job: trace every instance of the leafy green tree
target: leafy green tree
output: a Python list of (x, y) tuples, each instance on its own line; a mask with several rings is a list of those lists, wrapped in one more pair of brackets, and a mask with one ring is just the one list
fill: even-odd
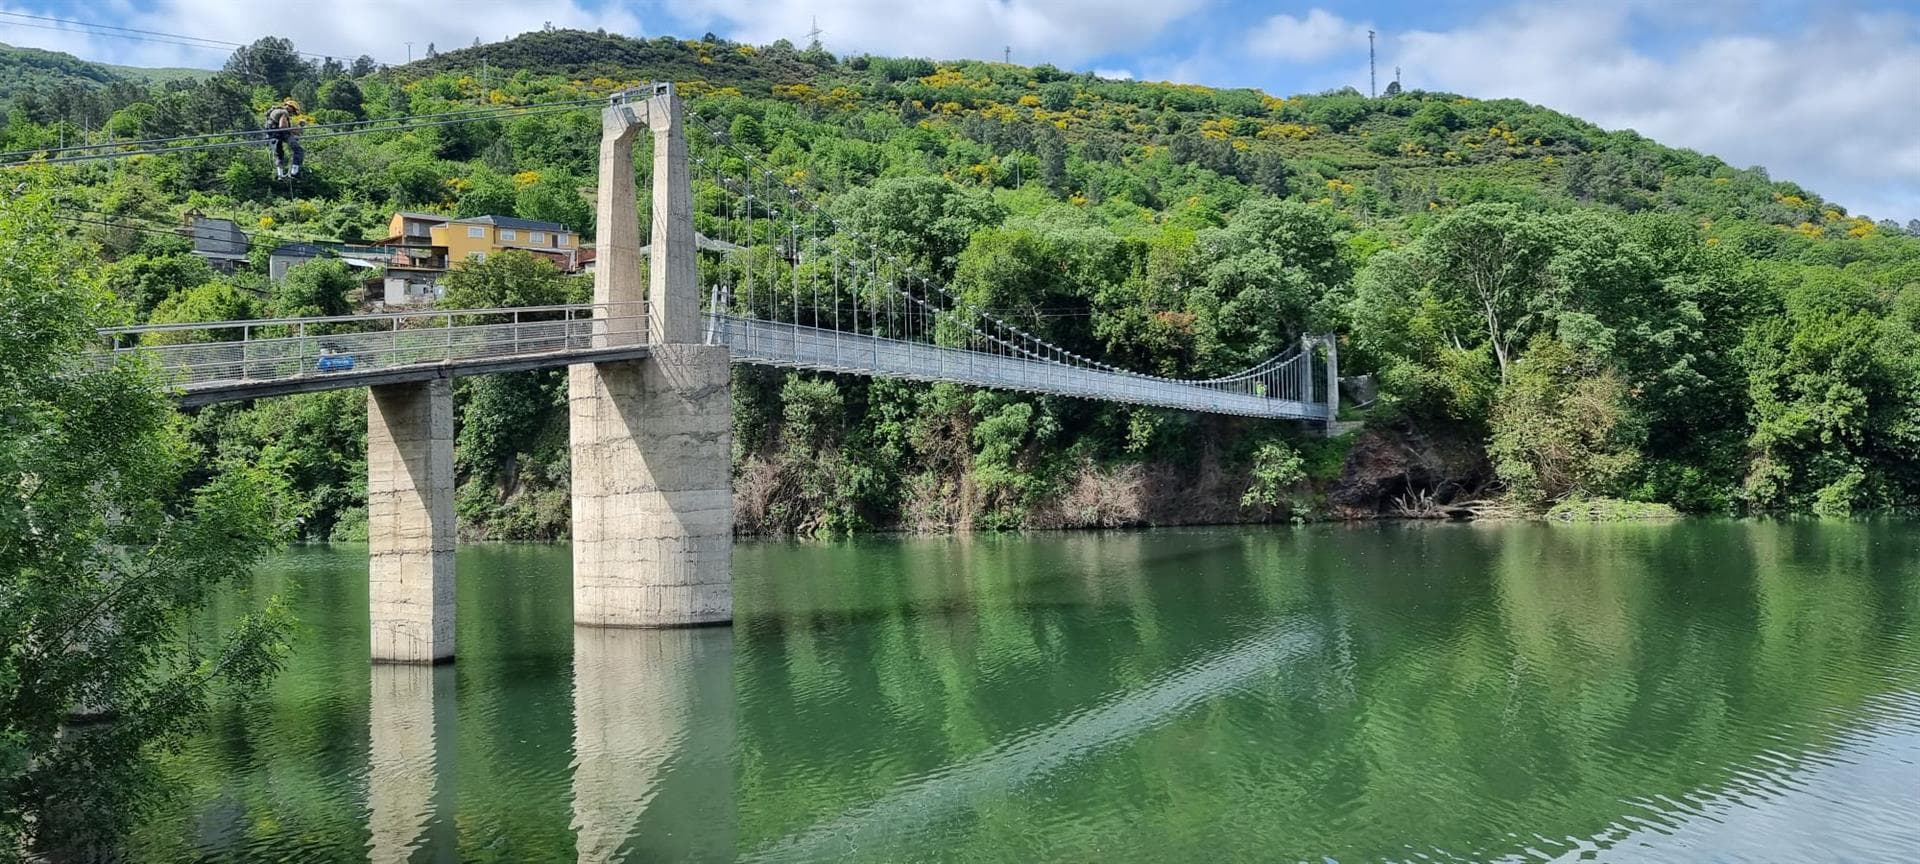
[(456, 217), (467, 218), (491, 215), (510, 215), (515, 210), (516, 192), (512, 180), (489, 168), (483, 168), (470, 173), (466, 179), (466, 187), (461, 191), (455, 211)]
[(1493, 410), (1488, 451), (1496, 473), (1513, 499), (1535, 509), (1574, 496), (1609, 496), (1617, 493), (1639, 462), (1646, 429), (1634, 410), (1625, 376), (1547, 336), (1539, 336), (1515, 366), (1512, 376), (1501, 386)]
[[(158, 324), (241, 320), (256, 317), (258, 305), (254, 297), (225, 282), (213, 281), (171, 295), (156, 305), (149, 317), (149, 323)], [(162, 344), (218, 338), (220, 334), (202, 330), (160, 331), (147, 334), (145, 338), (151, 344)]]
[(237, 49), (230, 57), (223, 68), (224, 73), (251, 84), (267, 86), (277, 97), (292, 94), (298, 85), (313, 82), (317, 76), (317, 69), (299, 54), (290, 40), (272, 36), (259, 39), (249, 45)]
[[(0, 205), (0, 293), (0, 401), (6, 402), (0, 432), (0, 585), (0, 851), (0, 859), (16, 860), (23, 854), (59, 859), (109, 857), (118, 840), (163, 792), (157, 762), (206, 719), (207, 697), (218, 687), (258, 687), (279, 665), (287, 623), (277, 605), (211, 641), (184, 638), (181, 627), (219, 591), (246, 577), (251, 563), (281, 535), (290, 520), (282, 491), (268, 472), (230, 464), (194, 492), (180, 494), (180, 482), (199, 461), (186, 446), (170, 401), (137, 362), (95, 364), (86, 354), (114, 299), (78, 265), (85, 257), (58, 241), (45, 195), (35, 192)], [(112, 722), (81, 724), (76, 715), (110, 718)]]
[(1470, 314), (1476, 321), (1475, 332), (1450, 334), (1457, 343), (1466, 339), (1484, 346), (1493, 353), (1503, 383), (1519, 348), (1546, 322), (1540, 314), (1550, 282), (1549, 265), (1556, 247), (1553, 229), (1546, 221), (1523, 214), (1518, 208), (1504, 204), (1477, 204), (1449, 213), (1414, 245), (1432, 280), (1423, 286), (1405, 286), (1408, 300), (1427, 299), (1454, 312)]
[(436, 206), (445, 198), (446, 187), (444, 170), (438, 161), (424, 154), (414, 154), (392, 162), (387, 169), (387, 194), (395, 204), (403, 207)]
[(507, 249), (484, 260), (458, 262), (449, 270), (443, 281), (444, 293), (439, 306), (455, 309), (477, 309), (556, 305), (571, 302), (582, 302), (590, 287), (584, 280), (575, 280), (564, 275), (547, 259), (524, 251)]
[(583, 235), (590, 234), (593, 227), (593, 210), (587, 199), (581, 195), (579, 182), (571, 175), (561, 172), (544, 172), (538, 180), (518, 190), (512, 211), (523, 218), (559, 223)]
[(845, 233), (866, 239), (858, 248), (873, 244), (884, 253), (905, 256), (913, 266), (929, 276), (944, 278), (952, 273), (961, 250), (966, 247), (975, 229), (1002, 221), (1006, 211), (985, 194), (965, 191), (947, 181), (929, 177), (885, 178), (868, 187), (851, 189), (834, 202), (834, 214)]
[(1263, 197), (1247, 202), (1225, 228), (1204, 232), (1199, 239), (1202, 258), (1211, 262), (1205, 269), (1203, 284), (1192, 294), (1187, 307), (1195, 314), (1198, 345), (1210, 372), (1224, 372), (1250, 365), (1287, 349), (1302, 332), (1330, 329), (1342, 314), (1341, 306), (1349, 287), (1352, 273), (1340, 249), (1338, 221), (1329, 209)]
[(185, 252), (161, 255), (133, 254), (114, 262), (103, 269), (105, 284), (114, 294), (127, 302), (140, 314), (150, 312), (158, 304), (175, 294), (212, 281), (215, 274), (203, 259)]
[(282, 281), (273, 286), (268, 303), (274, 317), (303, 317), (344, 315), (350, 310), (347, 295), (360, 285), (346, 263), (336, 258), (312, 261), (293, 267)]
[(320, 108), (343, 112), (357, 118), (365, 118), (364, 95), (356, 82), (352, 78), (338, 77), (326, 81), (319, 86), (317, 96)]

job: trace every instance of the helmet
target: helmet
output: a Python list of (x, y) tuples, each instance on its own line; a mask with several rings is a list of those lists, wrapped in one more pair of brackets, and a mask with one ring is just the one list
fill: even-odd
[(300, 110), (300, 106), (294, 98), (289, 96), (284, 100), (283, 104), (290, 109), (297, 112)]

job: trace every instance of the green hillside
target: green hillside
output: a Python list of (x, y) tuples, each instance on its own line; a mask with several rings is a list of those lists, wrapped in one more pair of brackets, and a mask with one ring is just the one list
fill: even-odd
[[(1160, 375), (1207, 376), (1247, 366), (1312, 331), (1341, 333), (1343, 372), (1372, 375), (1381, 390), (1358, 440), (1317, 441), (1295, 427), (1011, 394), (739, 368), (736, 386), (736, 484), (742, 529), (772, 531), (987, 528), (1257, 520), (1457, 509), (1536, 512), (1556, 503), (1618, 497), (1699, 511), (1854, 510), (1910, 506), (1920, 486), (1920, 237), (1863, 219), (1793, 183), (1516, 101), (1414, 91), (1371, 99), (1350, 91), (1302, 95), (1100, 79), (1051, 67), (835, 55), (816, 49), (552, 30), (438, 55), (390, 72), (314, 67), (279, 39), (261, 40), (203, 82), (90, 90), (87, 103), (117, 140), (252, 128), (269, 102), (292, 93), (319, 123), (413, 116), (483, 105), (522, 106), (596, 97), (652, 79), (673, 79), (705, 122), (689, 139), (706, 164), (747, 177), (746, 152), (827, 211), (972, 301), (1073, 350)], [(378, 237), (396, 208), (521, 215), (588, 229), (599, 121), (591, 110), (309, 141), (308, 169), (293, 186), (272, 181), (264, 147), (194, 152), (28, 172), (73, 212), (113, 225), (69, 224), (132, 317), (174, 321), (350, 309), (353, 279), (322, 262), (275, 286), (254, 275), (217, 277), (148, 225), (173, 224), (185, 209), (235, 217), (268, 239)], [(552, 537), (566, 530), (566, 434), (562, 377), (530, 373), (460, 383), (463, 530), (492, 537)], [(313, 536), (352, 536), (362, 522), (364, 399), (341, 392), (203, 410), (192, 421), (207, 453), (279, 465), (307, 499)], [(456, 272), (451, 303), (537, 302), (583, 296), (585, 285), (510, 254)], [(0, 133), (0, 150), (32, 150), (74, 138), (45, 106), (17, 98)], [(703, 233), (741, 237), (732, 193), (702, 179), (696, 193)], [(788, 289), (777, 239), (759, 236), (750, 255), (762, 298)], [(738, 260), (713, 264), (704, 280), (743, 283)]]
[(13, 47), (0, 42), (0, 100), (6, 100), (18, 94), (34, 90), (50, 90), (64, 86), (94, 88), (132, 80), (106, 67), (81, 60), (71, 55), (32, 48)]
[(214, 74), (212, 70), (183, 67), (146, 67), (99, 64), (101, 68), (124, 79), (146, 83), (152, 85), (163, 85), (175, 82), (190, 82), (204, 79)]

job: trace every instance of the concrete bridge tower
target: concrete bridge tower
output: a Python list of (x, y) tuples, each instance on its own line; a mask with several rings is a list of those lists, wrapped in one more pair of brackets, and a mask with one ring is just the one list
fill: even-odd
[[(603, 111), (597, 218), (596, 347), (650, 342), (647, 359), (570, 366), (574, 619), (583, 626), (668, 627), (728, 623), (732, 617), (731, 566), (732, 533), (730, 368), (727, 347), (703, 345), (690, 176), (682, 106), (670, 83), (616, 95)], [(647, 269), (650, 285), (643, 293), (633, 146), (642, 127), (653, 132), (652, 240)]]

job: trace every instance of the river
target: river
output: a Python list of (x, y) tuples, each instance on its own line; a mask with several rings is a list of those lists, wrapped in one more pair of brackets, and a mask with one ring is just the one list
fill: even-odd
[(208, 628), (281, 593), (303, 622), (287, 669), (266, 692), (222, 697), (210, 727), (167, 767), (180, 792), (136, 837), (136, 860), (459, 861), (1087, 861), (1326, 860), (1911, 861), (1920, 851), (1920, 525), (1901, 522), (1684, 522), (1654, 525), (1365, 525), (739, 544), (736, 552), (736, 626), (679, 632), (574, 629), (565, 546), (467, 546), (458, 551), (457, 663), (436, 668), (369, 665), (365, 548), (296, 549), (275, 559), (209, 614)]

